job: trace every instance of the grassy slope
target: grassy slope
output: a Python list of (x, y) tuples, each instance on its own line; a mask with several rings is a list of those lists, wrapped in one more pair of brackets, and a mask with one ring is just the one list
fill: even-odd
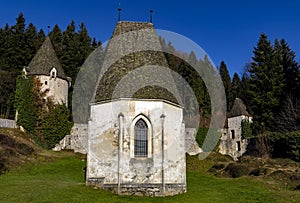
[(229, 179), (215, 177), (205, 172), (211, 164), (211, 160), (198, 161), (194, 158), (188, 158), (189, 165), (193, 164), (190, 168), (187, 175), (188, 189), (188, 193), (181, 195), (172, 197), (160, 198), (136, 197), (130, 196), (119, 196), (103, 191), (94, 189), (90, 187), (86, 187), (84, 183), (83, 168), (86, 163), (77, 156), (65, 152), (55, 153), (53, 151), (54, 161), (35, 163), (4, 175), (0, 176), (0, 202), (95, 202), (146, 202), (171, 202), (184, 202), (188, 203), (193, 202), (284, 202), (299, 202), (300, 198), (300, 193), (295, 191), (281, 191), (272, 189), (268, 187), (263, 183), (259, 181), (245, 177), (233, 179)]

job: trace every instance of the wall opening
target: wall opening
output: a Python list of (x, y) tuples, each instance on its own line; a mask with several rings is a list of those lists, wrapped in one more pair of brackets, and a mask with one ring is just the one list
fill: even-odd
[(52, 68), (50, 72), (50, 75), (52, 79), (55, 79), (57, 76), (57, 72), (56, 68)]
[(241, 151), (241, 145), (240, 141), (237, 141), (237, 151)]
[(231, 135), (232, 139), (235, 139), (235, 130), (231, 130)]
[(139, 119), (135, 124), (134, 129), (134, 156), (137, 157), (147, 157), (148, 155), (148, 127), (146, 123), (143, 119)]
[(132, 121), (130, 129), (130, 157), (133, 158), (152, 158), (152, 147), (153, 143), (152, 132), (152, 125), (150, 121), (147, 117), (142, 114), (138, 114)]

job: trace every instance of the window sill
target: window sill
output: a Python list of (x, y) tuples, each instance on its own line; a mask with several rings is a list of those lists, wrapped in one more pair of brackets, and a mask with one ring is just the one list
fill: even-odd
[(145, 157), (134, 157), (136, 158), (131, 158), (130, 160), (130, 164), (144, 164), (142, 163), (147, 164), (153, 164), (153, 158)]

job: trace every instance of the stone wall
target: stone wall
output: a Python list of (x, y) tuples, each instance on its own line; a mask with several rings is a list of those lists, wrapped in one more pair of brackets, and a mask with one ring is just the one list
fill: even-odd
[(92, 180), (88, 182), (88, 186), (94, 186), (92, 187), (103, 189), (117, 194), (124, 195), (148, 196), (152, 197), (167, 196), (171, 196), (185, 193), (186, 191), (186, 185), (184, 184), (165, 184), (164, 188), (162, 184), (121, 184), (119, 188), (117, 184), (102, 184), (101, 181), (103, 180)]
[(0, 118), (0, 127), (5, 128), (16, 128), (16, 124), (15, 120), (5, 119)]
[(190, 155), (195, 155), (200, 153), (203, 152), (201, 148), (199, 147), (197, 142), (196, 141), (197, 129), (195, 128), (185, 128), (185, 133), (186, 139), (185, 137), (186, 147), (186, 152)]
[(87, 154), (87, 150), (88, 134), (88, 125), (86, 124), (81, 124), (75, 123), (71, 130), (71, 131), (70, 135), (66, 135), (53, 149), (55, 151), (59, 151), (65, 149), (75, 150), (73, 151), (84, 154)]

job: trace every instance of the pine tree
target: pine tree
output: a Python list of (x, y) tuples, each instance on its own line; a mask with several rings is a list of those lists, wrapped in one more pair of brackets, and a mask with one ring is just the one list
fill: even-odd
[(76, 40), (76, 34), (78, 34), (74, 31), (76, 30), (75, 23), (73, 20), (67, 27), (66, 31), (63, 32), (62, 47), (62, 55), (60, 58), (61, 63), (63, 68), (66, 75), (72, 78), (72, 82), (74, 82), (80, 65), (77, 62), (76, 54), (77, 50), (78, 46), (77, 47), (78, 42)]
[(49, 34), (49, 36), (53, 45), (54, 48), (57, 56), (60, 58), (62, 54), (63, 44), (62, 45), (63, 39), (63, 35), (61, 30), (57, 24), (56, 24), (52, 30)]
[(26, 46), (25, 37), (25, 30), (26, 28), (25, 19), (22, 13), (20, 13), (17, 18), (16, 20), (16, 24), (13, 27), (12, 31), (13, 33), (11, 41), (12, 42), (12, 46), (9, 50), (11, 51), (10, 54), (14, 62), (12, 65), (20, 72), (23, 68), (24, 64), (28, 64), (29, 62), (28, 56), (27, 58), (26, 56), (27, 54), (25, 49), (23, 48)]
[(262, 33), (258, 42), (257, 47), (255, 47), (253, 52), (254, 54), (253, 61), (249, 70), (250, 76), (250, 80), (249, 82), (250, 86), (251, 102), (250, 104), (255, 116), (254, 120), (258, 130), (263, 130), (272, 128), (274, 120), (274, 115), (278, 108), (280, 103), (280, 99), (283, 93), (284, 79), (284, 73), (276, 52), (273, 48), (271, 44), (266, 35)]
[(251, 97), (252, 99), (250, 92), (251, 94), (250, 87), (250, 79), (249, 75), (248, 75), (244, 73), (242, 76), (242, 78), (240, 84), (240, 89), (238, 97), (241, 98), (247, 107), (249, 113), (252, 114), (253, 114), (253, 112), (250, 103), (251, 105)]
[(221, 61), (220, 67), (219, 70), (220, 75), (225, 89), (225, 93), (227, 102), (227, 110), (229, 110), (231, 106), (233, 101), (231, 100), (230, 96), (231, 88), (232, 90), (231, 83), (231, 79), (226, 65), (224, 61)]
[(295, 59), (296, 56), (294, 51), (292, 51), (287, 42), (283, 39), (280, 40), (280, 41), (276, 39), (275, 41), (274, 50), (276, 53), (277, 59), (280, 65), (282, 66), (284, 73), (285, 84), (284, 91), (287, 95), (291, 94), (295, 96), (300, 96), (300, 91), (298, 87), (300, 86), (300, 71), (297, 63)]
[(234, 73), (232, 79), (231, 86), (232, 90), (231, 88), (231, 93), (229, 94), (233, 95), (230, 97), (235, 98), (240, 98), (241, 94), (241, 81), (240, 76), (236, 73)]
[(36, 45), (37, 43), (37, 51), (39, 49), (45, 40), (46, 36), (46, 35), (43, 29), (40, 29), (39, 33), (38, 31), (38, 37)]
[(91, 38), (88, 33), (87, 29), (84, 23), (82, 22), (79, 27), (79, 31), (77, 37), (80, 43), (80, 48), (82, 53), (84, 57), (85, 58), (86, 58), (88, 54), (92, 51), (91, 46)]
[(35, 26), (31, 23), (30, 23), (27, 28), (24, 34), (25, 40), (25, 47), (24, 47), (26, 55), (26, 61), (30, 61), (32, 59), (39, 47), (38, 40), (38, 34)]

